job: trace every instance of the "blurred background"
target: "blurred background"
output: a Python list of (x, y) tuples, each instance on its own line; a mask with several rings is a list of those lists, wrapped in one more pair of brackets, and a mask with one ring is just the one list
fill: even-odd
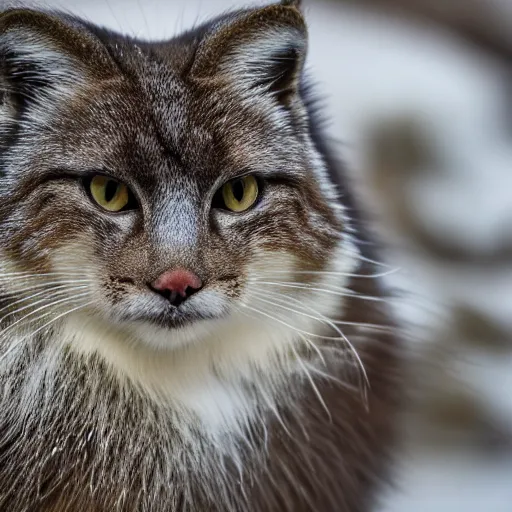
[[(403, 421), (404, 448), (399, 457), (397, 486), (383, 498), (382, 512), (512, 512), (512, 58), (512, 0), (304, 0), (304, 9), (311, 28), (309, 71), (316, 82), (329, 120), (328, 130), (344, 162), (376, 235), (384, 244), (383, 262), (398, 270), (387, 278), (399, 291), (395, 304), (404, 322), (411, 357), (409, 389), (412, 402)], [(143, 38), (163, 39), (227, 9), (245, 5), (237, 0), (34, 0), (35, 5), (60, 6), (100, 24)], [(248, 4), (269, 3), (256, 0)]]

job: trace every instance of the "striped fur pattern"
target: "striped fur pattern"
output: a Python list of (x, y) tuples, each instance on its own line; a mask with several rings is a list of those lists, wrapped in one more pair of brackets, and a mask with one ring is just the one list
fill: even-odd
[[(348, 194), (331, 180), (341, 175), (325, 144), (303, 76), (308, 32), (297, 2), (285, 3), (230, 13), (166, 42), (148, 43), (112, 33), (64, 14), (15, 9), (0, 12), (0, 382), (0, 509), (14, 512), (51, 511), (366, 511), (372, 502), (377, 484), (385, 476), (400, 394), (397, 334), (381, 281), (384, 269), (372, 261), (361, 243), (362, 229)], [(139, 207), (117, 215), (102, 210), (88, 197), (84, 182), (93, 173), (105, 173), (129, 185)], [(240, 215), (211, 207), (215, 192), (228, 180), (250, 173), (257, 175), (262, 189), (258, 205)], [(177, 308), (148, 287), (163, 271), (178, 267), (193, 269), (205, 286)]]

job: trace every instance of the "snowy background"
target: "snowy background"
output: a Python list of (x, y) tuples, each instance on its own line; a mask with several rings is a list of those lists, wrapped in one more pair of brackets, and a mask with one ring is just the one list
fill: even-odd
[[(382, 510), (389, 512), (512, 512), (512, 287), (512, 116), (510, 64), (466, 43), (442, 27), (436, 27), (357, 7), (355, 1), (304, 1), (311, 32), (309, 66), (325, 98), (326, 109), (331, 119), (330, 132), (349, 167), (363, 199), (374, 216), (376, 230), (389, 247), (387, 262), (402, 269), (392, 278), (409, 292), (397, 305), (410, 322), (410, 348), (415, 361), (410, 385), (414, 403), (403, 423), (406, 448), (402, 456), (398, 488), (385, 498)], [(54, 0), (39, 2), (35, 5), (57, 5), (108, 27), (146, 38), (163, 39), (229, 8), (241, 6), (234, 0)], [(512, 9), (509, 0), (482, 0), (488, 9), (499, 8), (499, 31), (509, 26)]]

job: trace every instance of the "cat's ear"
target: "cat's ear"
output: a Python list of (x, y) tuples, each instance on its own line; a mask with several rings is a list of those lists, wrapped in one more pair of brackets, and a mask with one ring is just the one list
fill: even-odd
[(0, 13), (0, 121), (8, 120), (9, 116), (24, 107), (38, 109), (38, 113), (31, 112), (26, 118), (34, 120), (39, 115), (44, 117), (44, 112), (49, 110), (53, 104), (62, 101), (88, 80), (106, 78), (109, 72), (113, 71), (114, 67), (105, 51), (94, 37), (72, 20), (65, 20), (57, 16), (26, 9), (14, 9)]
[(245, 95), (271, 94), (281, 102), (289, 102), (298, 91), (301, 74), (307, 51), (307, 30), (305, 21), (298, 7), (299, 2), (289, 0), (277, 5), (273, 5), (260, 9), (238, 13), (223, 19), (210, 29), (199, 45), (190, 73), (191, 78), (208, 80), (221, 84), (226, 84), (234, 87)]

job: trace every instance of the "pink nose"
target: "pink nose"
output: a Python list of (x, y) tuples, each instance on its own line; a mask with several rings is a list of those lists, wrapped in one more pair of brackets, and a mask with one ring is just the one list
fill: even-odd
[(185, 269), (176, 269), (164, 273), (154, 282), (152, 286), (156, 291), (174, 298), (178, 296), (185, 298), (190, 295), (195, 291), (202, 287), (201, 279), (193, 273)]

